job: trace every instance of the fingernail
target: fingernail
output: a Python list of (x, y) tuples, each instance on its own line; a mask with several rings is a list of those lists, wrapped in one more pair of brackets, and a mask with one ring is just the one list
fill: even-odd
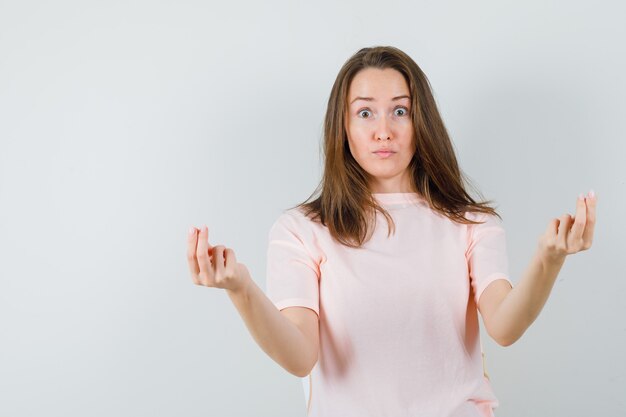
[(189, 230), (189, 235), (191, 235), (195, 233), (195, 228), (193, 227), (192, 226)]
[(595, 197), (595, 193), (593, 189), (591, 189), (589, 193), (590, 198), (594, 198)]
[(583, 201), (584, 199), (583, 193), (580, 193), (578, 197), (578, 200)]

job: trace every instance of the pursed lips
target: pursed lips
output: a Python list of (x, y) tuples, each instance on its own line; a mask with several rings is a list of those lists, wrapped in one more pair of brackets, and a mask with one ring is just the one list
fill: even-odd
[(377, 151), (373, 153), (375, 154), (380, 158), (385, 159), (389, 158), (395, 154), (395, 152), (391, 151)]

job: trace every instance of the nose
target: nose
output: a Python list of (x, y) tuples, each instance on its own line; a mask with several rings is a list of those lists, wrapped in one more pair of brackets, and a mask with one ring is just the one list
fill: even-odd
[(390, 130), (388, 121), (386, 116), (382, 116), (379, 120), (380, 120), (376, 127), (375, 135), (377, 140), (381, 140), (381, 139), (385, 140), (390, 139)]

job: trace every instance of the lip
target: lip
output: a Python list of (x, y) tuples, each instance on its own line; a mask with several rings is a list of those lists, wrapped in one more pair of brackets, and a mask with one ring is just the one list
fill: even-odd
[(377, 151), (373, 153), (377, 154), (379, 157), (383, 158), (387, 158), (396, 153), (392, 151)]

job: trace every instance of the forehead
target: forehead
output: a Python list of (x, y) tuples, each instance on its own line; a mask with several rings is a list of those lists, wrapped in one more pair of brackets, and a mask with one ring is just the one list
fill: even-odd
[(373, 68), (367, 68), (358, 72), (352, 80), (348, 93), (349, 104), (357, 97), (370, 97), (376, 100), (390, 100), (394, 97), (402, 95), (409, 95), (409, 88), (403, 75), (397, 70), (390, 68), (383, 69)]

